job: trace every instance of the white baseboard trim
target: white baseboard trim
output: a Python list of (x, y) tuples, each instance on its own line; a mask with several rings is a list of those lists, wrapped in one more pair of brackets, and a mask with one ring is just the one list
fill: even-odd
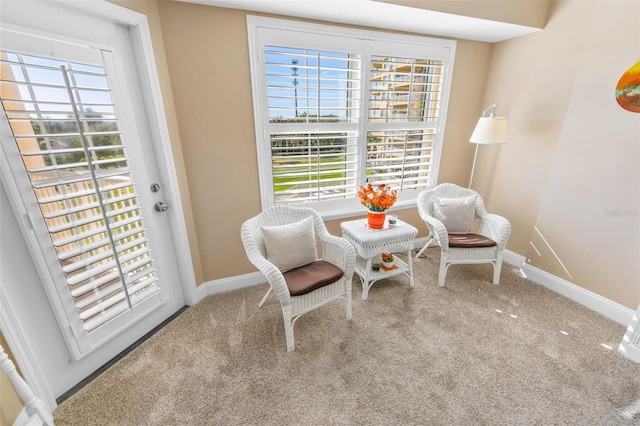
[(261, 272), (255, 272), (227, 278), (209, 281), (205, 282), (197, 287), (197, 300), (198, 302), (210, 295), (227, 292), (253, 286), (267, 283), (266, 279)]
[(640, 305), (635, 314), (620, 345), (619, 346), (618, 351), (633, 361), (640, 363), (640, 318), (639, 320), (640, 312)]
[(604, 297), (544, 271), (528, 264), (524, 263), (521, 268), (523, 275), (535, 283), (541, 285), (566, 297), (622, 325), (627, 326), (631, 323), (634, 313), (631, 309), (619, 304)]
[(509, 250), (505, 250), (503, 256), (503, 262), (505, 262), (509, 264), (517, 267), (520, 268), (524, 265), (526, 260), (525, 256), (523, 256)]
[(640, 363), (640, 349), (638, 346), (630, 345), (631, 344), (625, 345), (623, 341), (623, 343), (621, 343), (618, 349), (621, 354), (622, 354), (633, 361), (637, 363)]
[(546, 272), (526, 263), (526, 257), (506, 249), (503, 256), (504, 262), (520, 268), (522, 275), (536, 284), (541, 285), (574, 301), (620, 324), (626, 326), (630, 324), (635, 313), (630, 309), (595, 293)]

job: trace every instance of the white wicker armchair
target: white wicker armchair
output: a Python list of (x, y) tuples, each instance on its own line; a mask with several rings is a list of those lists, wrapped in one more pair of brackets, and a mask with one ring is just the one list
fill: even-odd
[[(249, 261), (262, 272), (271, 286), (258, 306), (261, 307), (271, 292), (275, 293), (281, 305), (284, 320), (287, 350), (292, 352), (295, 347), (293, 326), (296, 320), (304, 314), (341, 297), (346, 303), (346, 319), (350, 320), (352, 316), (352, 291), (351, 286), (355, 263), (355, 251), (352, 245), (343, 238), (329, 234), (321, 218), (317, 212), (309, 208), (300, 208), (285, 206), (275, 206), (266, 209), (258, 215), (246, 221), (241, 228), (241, 237)], [(317, 253), (322, 256), (316, 260), (324, 260), (338, 267), (343, 273), (341, 278), (336, 281), (318, 288), (306, 294), (292, 296), (285, 277), (289, 272), (282, 273), (278, 267), (268, 260), (262, 230), (262, 226), (271, 226), (286, 225), (299, 222), (309, 217), (313, 217), (313, 226), (316, 242), (321, 244), (321, 250)]]
[[(419, 193), (417, 200), (419, 214), (426, 224), (430, 231), (429, 240), (415, 256), (420, 257), (429, 246), (441, 246), (441, 256), (438, 280), (438, 286), (444, 286), (445, 279), (448, 267), (453, 264), (468, 264), (489, 263), (493, 264), (493, 284), (499, 284), (503, 255), (511, 230), (510, 222), (502, 216), (487, 213), (482, 198), (476, 191), (458, 186), (450, 183), (443, 183), (432, 189)], [(434, 206), (435, 200), (445, 198), (459, 198), (468, 197), (476, 194), (475, 211), (475, 219), (480, 219), (479, 227), (476, 234), (455, 235), (449, 235), (445, 226), (434, 214)], [(456, 244), (451, 240), (481, 241), (480, 247), (472, 244)]]

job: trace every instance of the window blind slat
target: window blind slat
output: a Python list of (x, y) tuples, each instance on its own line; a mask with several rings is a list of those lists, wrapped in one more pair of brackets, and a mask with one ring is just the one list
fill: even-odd
[[(113, 270), (117, 266), (116, 259), (106, 262), (94, 263), (86, 266), (92, 266), (83, 272), (74, 274), (67, 274), (67, 283), (72, 286), (87, 280), (96, 275), (99, 275), (106, 271)], [(117, 259), (117, 262), (124, 263), (141, 256), (144, 256), (150, 253), (150, 248), (144, 246), (139, 249), (123, 255), (120, 252)], [(105, 252), (103, 260), (113, 257), (113, 252), (109, 251), (108, 256)]]
[(68, 219), (69, 221), (57, 226), (50, 226), (49, 229), (50, 234), (56, 234), (66, 232), (76, 228), (79, 228), (90, 224), (97, 223), (103, 220), (105, 218), (100, 214), (95, 215), (87, 216), (82, 219)]
[[(97, 278), (83, 284), (75, 285), (71, 287), (71, 293), (74, 298), (79, 298), (88, 293), (94, 293), (97, 295), (107, 296), (108, 294), (103, 293), (99, 290), (101, 286), (110, 282), (113, 281), (119, 280), (119, 275), (118, 271), (112, 269), (112, 272), (108, 273), (104, 273)], [(137, 269), (143, 268), (152, 262), (151, 258), (146, 257), (130, 264), (123, 268), (123, 273), (126, 274)], [(154, 268), (150, 268), (147, 273), (153, 272)]]
[[(97, 225), (88, 230), (72, 235), (66, 238), (60, 238), (53, 242), (55, 247), (60, 247), (84, 240), (107, 232), (107, 228), (103, 225)], [(135, 223), (138, 227), (141, 223), (141, 216), (134, 216), (134, 217), (123, 219), (109, 226), (109, 229), (121, 228), (134, 225)]]
[[(77, 213), (88, 210), (100, 208), (100, 204), (96, 201), (80, 205), (76, 207), (66, 208), (59, 207), (59, 210), (55, 210), (50, 213), (43, 213), (45, 219), (51, 219), (64, 216), (72, 216)], [(102, 201), (104, 206), (108, 207), (112, 205), (137, 199), (136, 195), (131, 193), (126, 195), (110, 198)], [(76, 199), (79, 197), (74, 197), (72, 198)]]
[[(90, 252), (110, 243), (110, 241), (107, 238), (103, 239), (95, 240), (90, 243), (77, 244), (77, 247), (66, 251), (62, 251), (58, 253), (58, 257), (61, 262), (65, 262), (73, 257), (82, 255)], [(124, 240), (134, 235), (144, 233), (145, 229), (141, 227), (138, 227), (119, 233), (114, 241), (116, 242)]]
[[(30, 182), (35, 189), (41, 189), (61, 185), (72, 184), (84, 182), (90, 182), (91, 176), (87, 174), (68, 173), (59, 175), (59, 177), (47, 178)], [(99, 170), (94, 172), (98, 180), (108, 179), (114, 177), (126, 176), (131, 174), (130, 169), (113, 169), (111, 170)]]
[[(63, 272), (67, 273), (71, 273), (80, 269), (88, 267), (112, 256), (112, 252), (107, 251), (103, 251), (90, 256), (82, 257), (75, 261), (64, 266), (63, 267)], [(146, 238), (142, 237), (131, 241), (125, 244), (119, 245), (117, 247), (117, 252), (120, 253), (137, 246), (141, 246), (148, 243)]]
[[(85, 293), (81, 298), (77, 298), (76, 304), (81, 311), (91, 307), (90, 306), (103, 299), (106, 299), (117, 293), (121, 293), (122, 287), (122, 283), (118, 280), (102, 286), (99, 293), (89, 292)], [(137, 281), (141, 283), (142, 288), (146, 286), (151, 285), (158, 281), (156, 276), (151, 273), (139, 274)]]
[[(86, 162), (80, 162), (67, 164), (63, 164), (40, 167), (27, 168), (27, 173), (35, 173), (53, 171), (59, 171), (72, 169), (79, 168), (88, 168), (90, 163)], [(124, 157), (118, 157), (120, 158), (115, 158), (100, 160), (96, 160), (92, 161), (92, 166), (102, 166), (109, 167), (113, 164), (126, 163), (128, 160)]]
[(102, 311), (98, 314), (90, 318), (85, 318), (83, 321), (83, 325), (85, 329), (89, 332), (93, 331), (100, 326), (105, 324), (119, 315), (129, 310), (128, 304), (124, 301), (121, 301), (117, 304), (111, 305), (107, 311)]
[[(126, 301), (120, 301), (119, 303), (109, 306), (107, 310), (102, 311), (98, 314), (86, 319), (83, 324), (88, 333), (105, 324), (119, 315), (128, 310), (128, 306)], [(156, 294), (159, 292), (159, 288), (153, 285), (148, 285), (141, 290), (129, 296), (133, 307), (138, 304)]]
[[(122, 292), (114, 292), (112, 296), (104, 299), (100, 302), (96, 303), (90, 308), (82, 310), (80, 315), (82, 319), (87, 319), (95, 315), (100, 312), (107, 311), (112, 307), (120, 302), (125, 300), (125, 294)], [(155, 283), (157, 280), (152, 278), (148, 280), (140, 282), (135, 285), (128, 287), (129, 291), (134, 294), (143, 290), (147, 287)]]
[[(84, 186), (76, 188), (69, 186), (61, 185), (54, 188), (52, 192), (41, 195), (37, 201), (40, 204), (46, 204), (54, 202), (65, 201), (72, 200), (72, 199), (86, 196), (95, 195), (96, 191), (91, 187), (88, 188)], [(99, 188), (99, 192), (103, 193), (113, 191), (117, 191), (126, 188), (133, 188), (130, 181), (127, 179), (121, 183), (115, 184), (109, 183), (109, 186), (101, 185)]]
[[(102, 212), (97, 211), (96, 214), (87, 213), (88, 208), (78, 210), (78, 212), (85, 212), (80, 219), (77, 215), (70, 214), (63, 216), (54, 216), (61, 220), (59, 220), (57, 225), (49, 225), (49, 233), (54, 234), (83, 226), (95, 222), (99, 222), (104, 219)], [(129, 214), (139, 209), (139, 207), (134, 204), (120, 209), (108, 211), (105, 215), (109, 218), (125, 214)]]
[[(67, 154), (82, 153), (84, 152), (83, 148), (61, 148), (57, 149), (45, 149), (37, 151), (26, 151), (21, 154), (28, 157), (30, 156), (47, 155), (58, 155)], [(98, 146), (89, 148), (89, 152), (95, 152), (97, 153), (101, 151), (112, 150), (122, 150), (124, 147), (124, 145), (107, 145), (105, 146)], [(43, 136), (38, 135), (38, 139)], [(33, 139), (32, 137), (27, 139)]]

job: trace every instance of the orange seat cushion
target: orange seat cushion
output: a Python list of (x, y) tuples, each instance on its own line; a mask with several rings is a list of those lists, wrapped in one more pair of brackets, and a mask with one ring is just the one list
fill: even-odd
[(331, 284), (339, 280), (343, 276), (344, 272), (336, 266), (326, 261), (320, 260), (288, 271), (283, 274), (289, 291), (292, 296), (298, 296), (306, 294), (324, 286)]
[(470, 233), (468, 234), (449, 234), (449, 247), (465, 248), (484, 247), (490, 247), (498, 245), (495, 241), (487, 237), (476, 234)]

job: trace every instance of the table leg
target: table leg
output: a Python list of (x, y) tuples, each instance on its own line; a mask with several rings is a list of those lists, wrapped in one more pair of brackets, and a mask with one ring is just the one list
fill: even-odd
[(408, 267), (409, 279), (409, 283), (410, 287), (414, 287), (414, 281), (412, 263), (412, 257), (411, 255), (412, 251), (411, 249), (407, 251)]
[(362, 285), (362, 300), (365, 301), (368, 299), (368, 293), (370, 285), (369, 284), (370, 278), (370, 274), (372, 262), (372, 258), (368, 258), (367, 261), (364, 273), (364, 279)]

